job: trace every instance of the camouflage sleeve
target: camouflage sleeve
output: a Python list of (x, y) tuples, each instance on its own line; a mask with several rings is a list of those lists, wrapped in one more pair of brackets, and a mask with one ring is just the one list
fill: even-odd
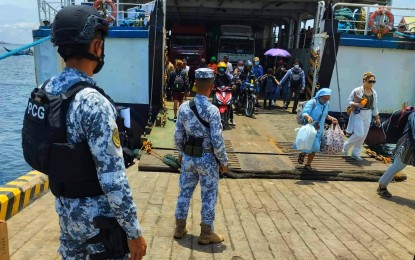
[(117, 220), (126, 232), (129, 239), (134, 239), (141, 236), (141, 229), (137, 217), (137, 209), (133, 199), (132, 194), (125, 172), (124, 162), (116, 122), (116, 113), (115, 109), (109, 101), (101, 95), (96, 92), (91, 92), (82, 100), (81, 106), (82, 116), (81, 123), (93, 157), (97, 169), (98, 179)]
[(174, 140), (176, 147), (177, 151), (178, 149), (179, 154), (182, 154), (183, 150), (183, 146), (185, 139), (185, 130), (183, 122), (184, 118), (183, 119), (184, 115), (183, 110), (184, 104), (182, 104), (179, 108), (178, 115), (176, 123), (174, 136)]
[(209, 111), (211, 116), (210, 121), (209, 119), (210, 127), (210, 135), (212, 141), (212, 145), (214, 149), (214, 153), (216, 157), (220, 162), (220, 165), (225, 166), (227, 165), (228, 160), (226, 152), (225, 145), (222, 133), (222, 126), (221, 122), (220, 115), (218, 108), (212, 106)]

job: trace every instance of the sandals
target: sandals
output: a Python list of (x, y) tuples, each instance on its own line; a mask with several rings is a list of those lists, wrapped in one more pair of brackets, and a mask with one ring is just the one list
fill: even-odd
[(309, 171), (313, 170), (312, 169), (311, 165), (304, 165), (304, 170)]
[(304, 153), (300, 153), (298, 156), (298, 162), (299, 164), (303, 164), (304, 162), (304, 161), (306, 154)]

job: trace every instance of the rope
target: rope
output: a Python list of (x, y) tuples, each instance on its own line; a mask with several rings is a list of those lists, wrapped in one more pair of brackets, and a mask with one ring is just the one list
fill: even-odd
[(415, 39), (415, 35), (408, 34), (406, 33), (402, 33), (397, 31), (393, 32), (397, 35), (411, 39)]
[(153, 147), (153, 143), (152, 145), (151, 141), (144, 141), (142, 147), (141, 146), (140, 150), (143, 150), (146, 154), (153, 155), (157, 158), (161, 160), (163, 160), (163, 156), (154, 151)]
[(24, 45), (24, 46), (17, 48), (9, 52), (2, 54), (0, 54), (0, 60), (4, 59), (15, 54), (25, 50), (29, 48), (42, 43), (48, 40), (50, 40), (51, 36), (47, 36), (32, 43)]

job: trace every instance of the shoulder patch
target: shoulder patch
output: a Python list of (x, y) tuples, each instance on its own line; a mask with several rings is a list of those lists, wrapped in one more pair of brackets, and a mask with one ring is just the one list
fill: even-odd
[(120, 148), (121, 145), (120, 140), (119, 133), (117, 128), (114, 128), (112, 132), (112, 140), (114, 144), (117, 148)]

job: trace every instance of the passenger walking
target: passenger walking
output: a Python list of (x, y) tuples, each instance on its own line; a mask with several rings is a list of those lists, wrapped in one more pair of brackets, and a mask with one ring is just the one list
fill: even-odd
[(165, 59), (164, 74), (164, 78), (165, 88), (167, 100), (172, 100), (172, 92), (168, 85), (168, 82), (170, 74), (174, 71), (174, 66), (169, 60), (168, 56), (166, 55), (165, 54)]
[(206, 60), (203, 58), (200, 60), (199, 68), (207, 68)]
[(304, 72), (300, 67), (300, 63), (299, 59), (295, 59), (293, 63), (293, 68), (289, 69), (285, 75), (281, 80), (280, 83), (280, 88), (287, 80), (288, 82), (288, 92), (284, 105), (284, 109), (287, 109), (290, 103), (290, 101), (293, 95), (294, 95), (294, 104), (292, 110), (292, 114), (296, 114), (297, 107), (300, 94), (304, 92), (305, 86), (305, 76)]
[[(315, 152), (320, 152), (320, 148), (321, 140), (323, 135), (325, 120), (330, 120), (334, 124), (338, 123), (337, 119), (329, 115), (328, 116), (329, 105), (329, 101), (331, 97), (332, 90), (327, 88), (322, 88), (317, 92), (315, 97), (309, 100), (303, 108), (302, 115), (306, 123), (313, 123), (313, 124), (317, 131), (311, 150), (303, 150), (298, 156), (298, 163), (303, 165), (306, 154), (308, 155), (306, 163), (304, 167), (305, 170), (312, 170), (311, 164), (315, 156)], [(297, 149), (295, 142), (292, 148)]]
[[(280, 96), (284, 103), (287, 98), (288, 92), (288, 81), (285, 81), (278, 89), (277, 87), (273, 98), (273, 104), (271, 105), (276, 105), (277, 100)], [(288, 68), (286, 64), (281, 60), (281, 64), (280, 65), (276, 70), (275, 74), (274, 75), (279, 82), (280, 82), (287, 72)]]
[(182, 60), (183, 66), (183, 70), (186, 74), (187, 73), (188, 76), (190, 69), (190, 68), (187, 64), (187, 58), (183, 58)]
[(185, 93), (189, 91), (189, 85), (187, 73), (183, 71), (183, 64), (181, 60), (176, 60), (176, 64), (175, 69), (170, 75), (169, 80), (169, 84), (168, 82), (169, 87), (172, 91), (173, 100), (174, 104), (173, 111), (174, 109), (174, 122), (176, 122), (177, 118), (177, 113), (178, 107), (182, 104), (185, 94)]
[[(260, 61), (259, 57), (254, 57), (253, 61), (252, 71), (257, 79), (261, 78), (264, 74), (264, 73), (262, 65), (260, 65)], [(255, 90), (257, 98), (256, 99), (256, 106), (260, 106), (259, 103), (259, 96), (261, 92), (260, 86), (258, 83)]]
[(233, 75), (232, 75), (233, 73), (233, 67), (231, 62), (229, 62), (229, 57), (228, 55), (224, 55), (223, 60), (223, 61), (226, 65), (227, 66), (226, 71), (226, 72), (232, 79)]
[(185, 91), (183, 100), (187, 100), (187, 98), (190, 94), (190, 86), (193, 86), (194, 78), (195, 77), (191, 77), (190, 73), (189, 75), (190, 69), (190, 68), (187, 64), (187, 58), (183, 58), (182, 60), (183, 64), (183, 72), (185, 72), (188, 79), (188, 87), (187, 91)]
[(367, 72), (363, 76), (363, 85), (354, 89), (351, 93), (348, 100), (348, 104), (352, 107), (352, 111), (350, 115), (346, 132), (352, 135), (348, 139), (344, 144), (343, 150), (344, 156), (348, 156), (348, 152), (353, 146), (351, 157), (359, 161), (363, 160), (360, 156), (362, 145), (367, 136), (372, 118), (372, 116), (375, 116), (376, 125), (380, 125), (380, 119), (377, 107), (377, 94), (373, 87), (376, 82), (374, 74)]
[(217, 68), (217, 60), (215, 56), (212, 56), (210, 59), (210, 61), (207, 66), (208, 68), (213, 70), (216, 75), (218, 73)]
[(194, 99), (183, 104), (180, 108), (174, 138), (176, 147), (179, 153), (179, 161), (181, 164), (181, 173), (179, 179), (179, 184), (180, 190), (177, 202), (175, 214), (176, 220), (176, 226), (174, 237), (181, 240), (187, 233), (186, 224), (190, 201), (198, 182), (200, 181), (201, 189), (202, 208), (201, 213), (201, 232), (198, 241), (201, 244), (219, 243), (225, 240), (223, 236), (214, 232), (215, 207), (218, 193), (219, 172), (223, 173), (227, 171), (227, 163), (228, 161), (224, 141), (222, 134), (222, 127), (219, 109), (208, 101), (208, 97), (211, 93), (214, 79), (214, 71), (205, 68), (196, 70), (195, 75), (197, 93)]
[(259, 57), (256, 57), (253, 59), (254, 63), (252, 69), (252, 71), (256, 77), (257, 78), (259, 78), (263, 76), (264, 74), (263, 68), (261, 64), (260, 66), (260, 61)]
[(388, 191), (387, 187), (394, 178), (396, 174), (403, 170), (407, 165), (415, 166), (415, 153), (414, 149), (415, 145), (415, 113), (412, 112), (409, 116), (408, 121), (406, 125), (404, 130), (403, 135), (398, 141), (395, 149), (394, 150), (394, 158), (393, 162), (381, 177), (379, 180), (379, 185), (377, 189), (378, 194), (383, 197), (390, 197), (393, 195)]
[[(117, 112), (113, 102), (96, 84), (92, 74), (99, 73), (104, 64), (104, 44), (109, 25), (94, 7), (85, 5), (71, 5), (61, 9), (56, 15), (52, 25), (51, 41), (67, 65), (60, 74), (45, 82), (36, 93), (43, 96), (42, 100), (33, 98), (39, 107), (48, 98), (63, 99), (61, 104), (50, 103), (50, 111), (36, 122), (30, 119), (24, 121), (23, 131), (24, 135), (43, 132), (46, 125), (50, 131), (41, 139), (37, 136), (28, 143), (23, 136), (23, 150), (26, 155), (38, 156), (40, 160), (45, 160), (52, 194), (56, 197), (55, 202), (56, 211), (59, 217), (60, 233), (60, 242), (59, 252), (63, 259), (99, 259), (126, 258), (129, 250), (132, 259), (141, 259), (146, 253), (146, 245), (137, 216), (137, 208), (133, 200), (132, 193), (126, 176), (122, 150), (116, 121)], [(51, 151), (45, 149), (46, 154), (32, 153), (30, 149), (49, 144)], [(66, 111), (65, 119), (62, 127), (51, 129), (61, 119), (59, 111)], [(58, 136), (63, 136), (62, 140), (51, 138), (54, 133)], [(67, 97), (70, 101), (66, 102), (61, 96)]]
[[(265, 93), (264, 98), (264, 102), (263, 106), (265, 110), (266, 108), (271, 109), (271, 103), (273, 99), (275, 92), (279, 91), (279, 86), (278, 88), (279, 83), (275, 77), (273, 75), (273, 69), (269, 68), (266, 75), (263, 75), (265, 76), (261, 78), (261, 84), (263, 87)], [(266, 104), (267, 103), (267, 99), (269, 101), (268, 108)]]

